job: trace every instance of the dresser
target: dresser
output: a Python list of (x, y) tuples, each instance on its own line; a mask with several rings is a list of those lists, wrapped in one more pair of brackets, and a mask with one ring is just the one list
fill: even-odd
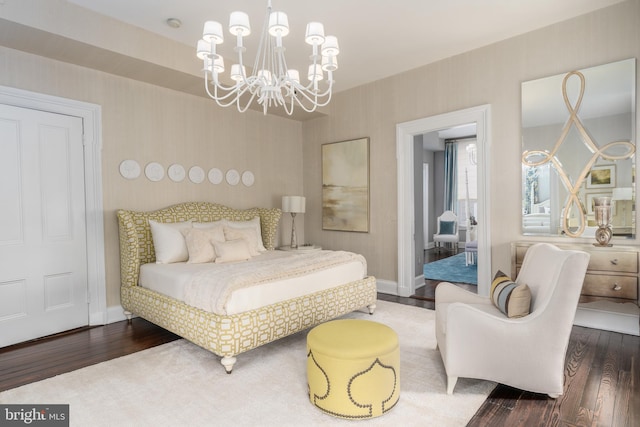
[[(584, 251), (590, 253), (590, 259), (582, 290), (574, 324), (580, 326), (590, 327), (640, 336), (639, 280), (640, 274), (640, 247), (628, 246), (597, 247), (590, 243), (556, 243), (552, 244), (562, 249), (571, 249)], [(537, 242), (520, 241), (512, 243), (511, 270), (514, 276), (518, 274), (525, 255), (529, 247)]]

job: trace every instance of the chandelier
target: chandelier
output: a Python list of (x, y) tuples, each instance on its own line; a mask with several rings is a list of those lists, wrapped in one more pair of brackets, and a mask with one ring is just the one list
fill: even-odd
[[(325, 36), (322, 23), (314, 22), (307, 23), (305, 41), (313, 47), (307, 74), (308, 84), (302, 84), (298, 70), (288, 68), (282, 39), (289, 33), (288, 17), (284, 12), (272, 11), (271, 0), (269, 0), (257, 54), (251, 71), (251, 75), (247, 75), (243, 55), (246, 50), (243, 44), (243, 38), (250, 35), (251, 31), (248, 14), (238, 11), (230, 13), (229, 32), (236, 37), (236, 45), (234, 49), (237, 54), (238, 62), (231, 66), (229, 78), (236, 84), (224, 85), (220, 80), (220, 74), (226, 70), (223, 57), (216, 53), (216, 46), (224, 41), (222, 26), (218, 21), (205, 21), (202, 39), (197, 42), (197, 57), (203, 60), (204, 83), (207, 94), (222, 107), (236, 106), (239, 112), (244, 112), (255, 101), (261, 106), (265, 115), (269, 107), (283, 107), (288, 115), (292, 114), (296, 105), (308, 112), (313, 112), (319, 107), (327, 105), (331, 98), (333, 82), (333, 71), (337, 70), (338, 42), (336, 36)], [(328, 73), (325, 81), (324, 71)]]

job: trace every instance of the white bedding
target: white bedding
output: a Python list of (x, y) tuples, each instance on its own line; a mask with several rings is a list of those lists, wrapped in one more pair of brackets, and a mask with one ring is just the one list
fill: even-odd
[[(320, 260), (320, 256), (337, 256), (335, 251), (319, 251), (304, 253), (298, 253), (287, 251), (268, 251), (248, 261), (220, 264), (211, 263), (195, 264), (182, 263), (164, 264), (145, 264), (141, 266), (139, 284), (143, 287), (153, 290), (196, 307), (222, 315), (231, 315), (319, 291), (364, 278), (366, 274), (366, 262), (362, 256), (349, 253), (345, 262), (329, 262), (330, 266)], [(216, 277), (224, 277), (228, 280), (236, 275), (236, 271), (252, 276), (262, 283), (251, 285), (236, 278), (236, 289), (226, 291), (220, 290), (221, 283), (212, 284)], [(316, 265), (313, 270), (301, 276), (299, 267), (303, 264)], [(225, 294), (224, 301), (216, 299), (216, 294)], [(287, 272), (292, 266), (294, 272)], [(277, 264), (276, 268), (267, 266)]]
[(550, 213), (535, 213), (533, 214), (528, 214), (523, 216), (523, 233), (550, 233)]

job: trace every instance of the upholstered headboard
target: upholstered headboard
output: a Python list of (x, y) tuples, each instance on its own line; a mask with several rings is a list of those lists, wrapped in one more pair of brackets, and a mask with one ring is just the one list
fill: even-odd
[(117, 215), (119, 228), (121, 270), (121, 286), (137, 286), (138, 280), (140, 265), (151, 262), (155, 262), (155, 252), (149, 223), (149, 219), (160, 222), (167, 223), (186, 221), (209, 222), (224, 219), (235, 221), (248, 221), (259, 215), (263, 244), (269, 251), (275, 248), (278, 224), (281, 216), (281, 210), (277, 208), (252, 208), (244, 210), (239, 210), (217, 204), (205, 202), (190, 202), (175, 205), (155, 211), (145, 212), (118, 210)]

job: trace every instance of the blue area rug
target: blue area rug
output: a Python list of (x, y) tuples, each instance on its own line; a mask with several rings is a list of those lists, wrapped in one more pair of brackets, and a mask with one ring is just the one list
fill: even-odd
[(456, 255), (440, 260), (429, 263), (424, 265), (424, 275), (425, 279), (444, 281), (455, 283), (464, 283), (477, 285), (477, 265), (473, 265), (465, 266), (465, 253), (461, 253)]

